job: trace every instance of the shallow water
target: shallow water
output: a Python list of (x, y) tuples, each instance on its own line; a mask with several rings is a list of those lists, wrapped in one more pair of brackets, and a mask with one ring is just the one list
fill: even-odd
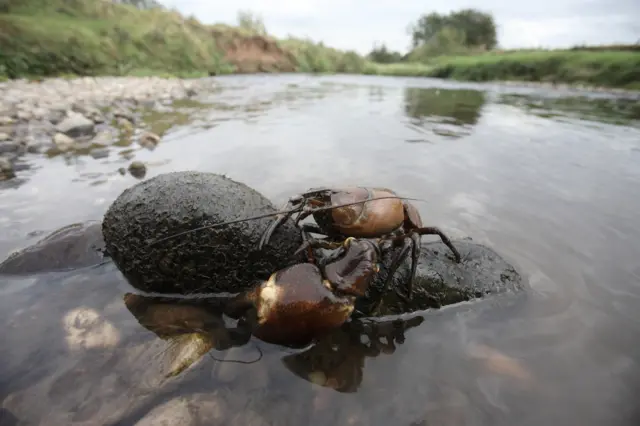
[[(44, 274), (25, 278), (4, 278), (0, 293), (0, 322), (6, 326), (0, 335), (0, 424), (115, 424), (128, 425), (157, 413), (203, 421), (207, 424), (344, 425), (627, 425), (638, 424), (640, 385), (640, 242), (640, 111), (637, 99), (622, 99), (600, 93), (554, 92), (550, 90), (447, 82), (428, 79), (298, 75), (290, 76), (236, 76), (211, 79), (220, 87), (207, 97), (212, 109), (200, 110), (197, 122), (172, 128), (154, 151), (137, 150), (134, 158), (151, 163), (146, 178), (176, 169), (222, 172), (257, 189), (280, 205), (288, 196), (313, 186), (354, 184), (391, 187), (408, 196), (428, 199), (417, 204), (425, 223), (439, 226), (454, 238), (468, 236), (495, 249), (520, 269), (532, 288), (526, 295), (508, 295), (425, 313), (423, 322), (407, 330), (404, 342), (378, 356), (367, 356), (356, 343), (339, 349), (343, 360), (335, 373), (352, 391), (342, 392), (301, 379), (281, 359), (294, 352), (253, 340), (228, 351), (210, 351), (217, 358), (254, 360), (260, 348), (265, 356), (253, 364), (221, 363), (208, 356), (174, 379), (162, 378), (162, 356), (167, 344), (140, 324), (123, 303), (124, 294), (132, 290), (112, 264), (72, 272)], [(42, 235), (74, 222), (99, 219), (115, 196), (138, 181), (116, 171), (128, 162), (124, 147), (115, 147), (106, 159), (33, 157), (17, 184), (0, 189), (0, 257), (37, 241)]]

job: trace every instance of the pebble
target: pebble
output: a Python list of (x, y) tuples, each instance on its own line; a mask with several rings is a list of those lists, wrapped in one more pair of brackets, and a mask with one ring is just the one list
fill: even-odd
[(114, 134), (109, 130), (105, 130), (100, 132), (91, 140), (91, 145), (100, 146), (107, 146), (112, 144), (114, 140)]
[(15, 177), (15, 174), (13, 166), (11, 162), (11, 161), (4, 157), (0, 157), (0, 181), (8, 179)]
[[(107, 154), (103, 148), (110, 146), (118, 139), (117, 131), (133, 134), (140, 123), (135, 111), (139, 107), (145, 105), (152, 106), (178, 99), (189, 98), (203, 91), (213, 89), (213, 84), (210, 79), (179, 80), (156, 77), (83, 77), (70, 80), (59, 78), (45, 79), (37, 83), (24, 79), (13, 80), (0, 84), (0, 154), (6, 154), (0, 160), (1, 167), (0, 180), (15, 178), (15, 170), (7, 156), (13, 157), (28, 154), (39, 154), (52, 148), (61, 152), (68, 152), (83, 146), (95, 146), (91, 154), (95, 158), (104, 158)], [(139, 139), (141, 145), (150, 149), (156, 146), (160, 140), (159, 136), (150, 132), (144, 132)], [(133, 162), (128, 172), (141, 179), (146, 173), (146, 166), (139, 162)], [(111, 127), (115, 123), (119, 129)]]
[(74, 139), (68, 136), (63, 133), (56, 133), (54, 136), (53, 141), (55, 145), (60, 151), (64, 152), (69, 150), (73, 148), (75, 144)]
[(56, 131), (72, 137), (76, 137), (87, 136), (93, 134), (95, 126), (94, 122), (78, 113), (73, 113), (69, 115), (56, 126)]
[(160, 136), (154, 133), (150, 132), (144, 132), (140, 137), (139, 141), (140, 145), (148, 147), (155, 147), (160, 141)]
[(128, 170), (131, 175), (137, 178), (142, 179), (146, 174), (146, 168), (145, 164), (139, 161), (133, 161), (129, 166)]

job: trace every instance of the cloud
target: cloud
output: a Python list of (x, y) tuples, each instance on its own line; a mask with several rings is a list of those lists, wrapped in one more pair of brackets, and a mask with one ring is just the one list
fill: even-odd
[(421, 15), (433, 11), (444, 13), (465, 8), (475, 8), (494, 14), (498, 27), (498, 41), (501, 46), (507, 48), (548, 47), (566, 47), (579, 44), (635, 43), (640, 37), (640, 26), (636, 22), (640, 12), (640, 3), (636, 0), (542, 0), (524, 3), (493, 0), (468, 1), (464, 0), (434, 0), (426, 8), (422, 2), (404, 2), (396, 0), (263, 0), (239, 0), (232, 2), (213, 2), (206, 0), (160, 0), (166, 5), (208, 23), (235, 23), (238, 10), (250, 10), (261, 15), (269, 32), (278, 37), (292, 35), (311, 38), (337, 48), (357, 50), (361, 53), (367, 53), (375, 42), (383, 42), (390, 48), (404, 52), (408, 49), (410, 39), (406, 31), (407, 26)]

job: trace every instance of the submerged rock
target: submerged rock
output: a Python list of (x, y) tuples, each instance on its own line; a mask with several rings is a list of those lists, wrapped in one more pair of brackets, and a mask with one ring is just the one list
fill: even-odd
[(162, 241), (156, 240), (206, 225), (275, 212), (275, 208), (267, 198), (248, 186), (218, 174), (186, 171), (162, 174), (142, 182), (124, 191), (112, 204), (104, 216), (103, 231), (108, 252), (131, 285), (143, 291), (186, 294), (192, 293), (237, 292), (251, 287), (259, 280), (266, 280), (272, 272), (303, 260), (292, 255), (302, 243), (302, 236), (291, 221), (285, 222), (268, 245), (260, 252), (257, 248), (261, 235), (274, 217), (270, 217), (192, 232)]
[(11, 161), (8, 159), (4, 157), (0, 157), (0, 181), (7, 180), (15, 177), (15, 172), (14, 167)]
[(78, 223), (66, 226), (50, 234), (35, 244), (13, 254), (0, 264), (0, 274), (17, 275), (61, 271), (90, 266), (99, 264), (105, 260), (104, 247), (100, 222), (89, 221), (84, 223)]
[[(521, 276), (515, 268), (491, 248), (467, 240), (451, 240), (463, 259), (456, 264), (448, 247), (443, 242), (422, 242), (420, 255), (410, 304), (398, 296), (394, 289), (398, 289), (403, 294), (407, 295), (407, 284), (411, 266), (411, 256), (403, 262), (393, 276), (390, 290), (382, 296), (382, 303), (378, 315), (389, 315), (406, 313), (433, 308), (437, 308), (493, 294), (499, 294), (507, 292), (518, 292), (524, 290), (526, 285)], [(359, 300), (356, 306), (361, 312), (368, 313), (381, 294), (381, 289), (387, 276), (387, 269), (395, 252), (391, 251), (385, 254), (380, 273), (365, 298)]]

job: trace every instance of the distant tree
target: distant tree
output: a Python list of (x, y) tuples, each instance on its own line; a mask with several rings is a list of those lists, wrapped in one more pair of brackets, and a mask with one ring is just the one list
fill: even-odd
[(266, 35), (267, 33), (262, 17), (250, 11), (246, 11), (240, 10), (237, 15), (237, 22), (239, 27), (253, 33), (261, 35)]
[(402, 55), (401, 53), (388, 50), (384, 43), (379, 46), (375, 44), (371, 52), (367, 56), (368, 59), (374, 62), (381, 63), (396, 63), (402, 61)]
[[(461, 39), (462, 45), (468, 48), (483, 48), (488, 50), (497, 47), (497, 28), (492, 15), (475, 9), (464, 9), (459, 11), (444, 15), (433, 12), (422, 16), (414, 23), (409, 26), (408, 30), (411, 36), (411, 42), (414, 49), (423, 44), (432, 44), (440, 40), (450, 41), (454, 39)], [(449, 33), (443, 35), (443, 31)]]

